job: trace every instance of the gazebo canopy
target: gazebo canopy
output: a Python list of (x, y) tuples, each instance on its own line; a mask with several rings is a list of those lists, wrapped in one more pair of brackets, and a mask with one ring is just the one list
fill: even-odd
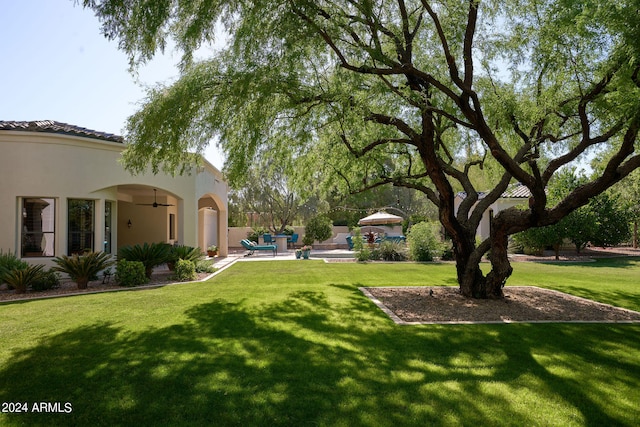
[(359, 220), (358, 223), (360, 225), (374, 225), (397, 224), (402, 223), (403, 219), (402, 217), (395, 215), (382, 211), (380, 211)]

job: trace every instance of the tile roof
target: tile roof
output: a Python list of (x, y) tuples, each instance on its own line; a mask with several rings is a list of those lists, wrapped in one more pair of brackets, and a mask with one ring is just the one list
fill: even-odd
[(531, 192), (528, 187), (520, 183), (516, 183), (508, 188), (501, 196), (503, 198), (529, 198), (532, 196)]
[[(526, 186), (521, 183), (516, 183), (511, 185), (503, 194), (502, 192), (501, 198), (527, 198), (531, 197), (531, 192)], [(490, 192), (478, 192), (478, 200), (482, 199)], [(460, 192), (456, 195), (463, 199), (467, 196), (466, 192)]]
[(118, 135), (93, 130), (77, 126), (50, 120), (44, 120), (42, 121), (0, 121), (0, 130), (22, 131), (31, 132), (39, 132), (63, 134), (91, 138), (107, 141), (123, 143), (123, 137)]

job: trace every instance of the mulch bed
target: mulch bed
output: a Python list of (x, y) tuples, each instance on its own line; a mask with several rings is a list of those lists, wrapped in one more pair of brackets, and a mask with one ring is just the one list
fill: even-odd
[(640, 313), (624, 309), (551, 290), (530, 286), (508, 286), (504, 288), (505, 298), (500, 300), (492, 299), (481, 300), (466, 298), (459, 293), (458, 287), (395, 287), (361, 288), (362, 292), (371, 299), (397, 323), (402, 324), (433, 323), (502, 323), (525, 322), (529, 323), (548, 322), (605, 322), (640, 323)]
[[(45, 291), (33, 291), (29, 290), (25, 293), (21, 294), (16, 293), (15, 290), (11, 290), (5, 285), (0, 286), (0, 302), (30, 299), (46, 298), (103, 292), (151, 288), (180, 282), (175, 281), (173, 272), (166, 270), (160, 270), (153, 273), (150, 280), (147, 284), (137, 287), (123, 287), (118, 285), (112, 277), (107, 283), (102, 283), (102, 279), (89, 282), (87, 289), (78, 289), (76, 283), (68, 280), (63, 280), (58, 288)], [(198, 280), (202, 280), (212, 274), (210, 273), (198, 273)]]

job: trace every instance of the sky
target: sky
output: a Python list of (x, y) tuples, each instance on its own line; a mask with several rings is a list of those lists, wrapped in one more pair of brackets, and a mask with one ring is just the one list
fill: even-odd
[[(109, 41), (100, 32), (100, 25), (92, 11), (75, 4), (73, 0), (0, 0), (0, 48), (3, 56), (0, 62), (0, 120), (30, 121), (35, 120), (53, 120), (99, 131), (123, 135), (127, 117), (136, 111), (145, 94), (144, 88), (160, 82), (170, 82), (178, 76), (176, 65), (180, 59), (176, 52), (167, 52), (139, 70), (135, 77), (128, 70), (127, 56), (117, 48), (117, 41)], [(205, 153), (206, 159), (221, 170), (224, 160), (213, 142)]]

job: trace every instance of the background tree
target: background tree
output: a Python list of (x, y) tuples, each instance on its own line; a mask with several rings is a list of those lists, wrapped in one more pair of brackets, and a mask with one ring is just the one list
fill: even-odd
[(302, 242), (306, 245), (311, 245), (316, 241), (320, 242), (329, 239), (332, 235), (332, 222), (327, 216), (319, 215), (308, 220), (305, 229), (305, 234)]
[(278, 234), (283, 232), (286, 226), (292, 225), (298, 214), (300, 208), (304, 201), (299, 197), (298, 192), (294, 191), (289, 184), (285, 168), (280, 164), (271, 162), (265, 158), (251, 166), (247, 171), (247, 179), (242, 186), (237, 186), (232, 191), (232, 201), (236, 207), (233, 209), (241, 215), (256, 215), (259, 219), (259, 225), (267, 227), (272, 232)]
[[(632, 247), (638, 248), (638, 224), (640, 221), (640, 170), (635, 170), (624, 182), (616, 185), (610, 190), (610, 196), (615, 199), (615, 204), (619, 206), (622, 205), (626, 211), (626, 219), (632, 224), (630, 232), (632, 236)], [(598, 174), (601, 168), (599, 158), (593, 165)], [(617, 228), (615, 232), (620, 231)], [(620, 242), (625, 241), (620, 239)]]
[[(422, 0), (374, 1), (288, 0), (188, 2), (173, 0), (83, 0), (83, 4), (94, 9), (101, 20), (104, 33), (129, 54), (133, 66), (144, 62), (172, 41), (182, 53), (181, 76), (175, 83), (151, 90), (140, 111), (129, 119), (125, 136), (130, 144), (123, 159), (131, 171), (167, 169), (179, 173), (213, 136), (218, 136), (227, 157), (226, 171), (231, 181), (244, 179), (247, 166), (259, 156), (297, 160), (297, 184), (303, 189), (320, 180), (347, 194), (388, 184), (420, 190), (438, 207), (439, 220), (452, 240), (461, 293), (475, 297), (499, 297), (512, 269), (507, 257), (508, 236), (528, 228), (555, 224), (640, 166), (636, 144), (640, 123), (640, 28), (637, 1), (532, 1)], [(574, 190), (558, 203), (550, 207), (544, 189), (560, 168), (582, 161), (601, 144), (612, 152), (601, 175)], [(532, 193), (528, 210), (506, 209), (493, 218), (490, 238), (476, 245), (475, 235), (483, 213), (516, 180), (526, 185)], [(214, 38), (220, 22), (230, 34), (229, 45), (209, 60), (193, 61), (195, 49)], [(489, 251), (492, 270), (485, 276), (478, 263)], [(461, 188), (468, 195), (458, 209), (454, 209), (454, 196)], [(480, 170), (492, 186), (477, 187), (473, 180)], [(491, 188), (481, 199), (478, 189)]]
[(589, 240), (593, 245), (602, 247), (613, 246), (628, 241), (631, 236), (629, 224), (630, 224), (630, 211), (617, 194), (608, 191), (593, 198), (587, 206), (591, 211), (595, 220), (595, 231)]
[(347, 195), (335, 194), (328, 199), (331, 206), (328, 216), (333, 220), (334, 225), (346, 225), (350, 227), (356, 227), (360, 219), (379, 210), (385, 210), (392, 214), (402, 216), (404, 220), (403, 225), (405, 233), (409, 225), (425, 220), (437, 220), (437, 208), (427, 199), (424, 194), (407, 188), (390, 186), (386, 185), (362, 192)]
[(559, 256), (562, 245), (566, 237), (561, 223), (535, 228), (531, 228), (514, 235), (514, 239), (517, 245), (521, 246), (525, 253), (532, 253), (536, 255), (542, 255), (543, 251), (548, 247), (552, 247), (554, 251), (556, 259), (559, 259)]
[[(553, 247), (558, 260), (561, 246), (568, 240), (575, 245), (577, 254), (590, 243), (599, 246), (613, 246), (626, 241), (629, 237), (629, 212), (625, 204), (621, 203), (620, 197), (614, 191), (610, 190), (591, 199), (588, 204), (579, 208), (568, 215), (556, 224), (538, 228), (532, 228), (517, 234), (515, 238), (519, 244), (541, 251), (548, 247)], [(567, 169), (558, 174), (548, 187), (548, 197), (551, 202), (557, 203), (562, 200), (572, 191), (579, 186), (589, 182), (588, 178), (583, 175), (576, 173), (575, 169)]]

